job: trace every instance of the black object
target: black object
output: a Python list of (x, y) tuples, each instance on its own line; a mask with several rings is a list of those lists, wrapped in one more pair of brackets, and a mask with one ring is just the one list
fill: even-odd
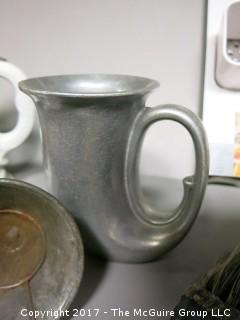
[(218, 319), (227, 319), (231, 320), (236, 319), (240, 319), (240, 246), (231, 253), (217, 263), (215, 267), (211, 270), (198, 282), (193, 285), (187, 290), (174, 310), (174, 316), (170, 319), (174, 320), (183, 319), (203, 319), (207, 320)]

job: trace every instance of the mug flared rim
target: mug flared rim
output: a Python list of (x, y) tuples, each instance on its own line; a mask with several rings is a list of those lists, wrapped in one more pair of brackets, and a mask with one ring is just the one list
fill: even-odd
[(60, 75), (32, 78), (19, 82), (19, 88), (28, 95), (48, 95), (55, 96), (78, 97), (111, 97), (116, 96), (139, 95), (143, 95), (150, 92), (158, 87), (159, 87), (159, 82), (148, 78), (138, 76), (119, 74), (70, 74), (66, 75)]

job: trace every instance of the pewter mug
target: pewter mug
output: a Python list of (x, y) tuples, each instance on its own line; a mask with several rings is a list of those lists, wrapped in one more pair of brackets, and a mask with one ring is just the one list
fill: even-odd
[[(91, 251), (112, 260), (130, 262), (142, 262), (155, 259), (172, 248), (183, 238), (190, 228), (196, 217), (200, 207), (206, 186), (208, 174), (208, 152), (206, 138), (203, 127), (197, 116), (187, 109), (176, 105), (167, 105), (150, 108), (145, 107), (146, 96), (159, 85), (156, 81), (146, 78), (124, 75), (89, 74), (87, 75), (69, 75), (45, 77), (25, 80), (20, 83), (20, 89), (26, 93), (32, 98), (36, 105), (39, 117), (42, 134), (45, 159), (45, 165), (51, 184), (52, 191), (64, 204), (72, 212), (81, 228), (85, 246)], [(145, 212), (146, 208), (143, 202), (138, 180), (138, 161), (141, 144), (146, 129), (153, 123), (161, 120), (172, 120), (178, 122), (188, 130), (194, 142), (196, 160), (195, 173), (193, 177), (184, 179), (184, 196), (180, 205), (174, 210), (169, 218), (165, 218), (161, 212), (153, 218)]]

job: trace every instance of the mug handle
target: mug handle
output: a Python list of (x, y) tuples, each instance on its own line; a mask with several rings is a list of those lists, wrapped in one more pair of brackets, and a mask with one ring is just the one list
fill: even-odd
[[(184, 107), (176, 105), (165, 105), (152, 108), (145, 107), (143, 111), (139, 114), (134, 122), (129, 138), (128, 143), (125, 162), (125, 186), (128, 199), (131, 208), (137, 217), (146, 222), (155, 225), (161, 225), (168, 224), (179, 219), (186, 219), (185, 224), (188, 225), (192, 224), (196, 217), (199, 209), (201, 205), (208, 179), (209, 156), (208, 151), (208, 145), (207, 140), (203, 126), (199, 118), (191, 111)], [(138, 164), (140, 148), (142, 143), (144, 134), (148, 127), (157, 121), (171, 120), (179, 123), (187, 129), (193, 140), (196, 160), (195, 173), (193, 177), (188, 177), (183, 180), (184, 188), (184, 196), (182, 201), (178, 207), (174, 209), (169, 218), (162, 218), (166, 213), (169, 217), (169, 213), (162, 211), (150, 216), (146, 214), (146, 208), (143, 206), (139, 183)], [(153, 212), (153, 207), (150, 212)]]
[(18, 113), (18, 117), (17, 122), (15, 126), (11, 131), (4, 133), (0, 133), (0, 167), (7, 163), (5, 156), (8, 152), (23, 143), (30, 133), (32, 129), (34, 124), (35, 112), (34, 106), (32, 100), (25, 94), (20, 91), (18, 87), (18, 82), (26, 78), (25, 74), (16, 66), (2, 58), (0, 58), (0, 77), (1, 77), (9, 81), (12, 85), (14, 89), (15, 99), (15, 105)]

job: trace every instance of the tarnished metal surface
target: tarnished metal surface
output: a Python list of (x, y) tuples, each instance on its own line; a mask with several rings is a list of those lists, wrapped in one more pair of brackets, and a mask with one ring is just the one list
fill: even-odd
[[(159, 106), (155, 108), (145, 108), (146, 96), (159, 85), (155, 80), (132, 76), (96, 74), (94, 75), (76, 75), (58, 76), (29, 79), (20, 83), (20, 89), (32, 97), (37, 107), (42, 131), (46, 170), (50, 179), (53, 193), (68, 207), (77, 219), (82, 231), (86, 246), (89, 250), (114, 260), (132, 262), (148, 261), (156, 258), (176, 245), (185, 236), (195, 219), (202, 201), (207, 181), (208, 171), (208, 152), (206, 138), (201, 122), (192, 112), (182, 107), (173, 105)], [(144, 203), (144, 198), (139, 188), (138, 175), (138, 158), (145, 131), (152, 123), (165, 119), (176, 121), (183, 125), (189, 132), (193, 140), (196, 154), (196, 165), (194, 179), (184, 179), (185, 194), (181, 205), (166, 217), (165, 212), (158, 212)]]
[[(83, 269), (83, 248), (79, 232), (73, 219), (56, 199), (44, 191), (29, 184), (14, 180), (0, 179), (0, 310), (1, 318), (5, 320), (17, 320), (22, 319), (21, 310), (35, 311), (64, 310), (70, 305), (78, 289), (81, 280)], [(56, 319), (55, 314), (43, 317), (48, 320)], [(28, 320), (34, 317), (23, 317)]]
[(40, 267), (45, 257), (46, 249), (45, 239), (40, 226), (28, 214), (17, 211), (5, 210), (0, 210), (0, 254), (1, 258), (0, 269), (0, 290), (14, 288), (30, 280)]

